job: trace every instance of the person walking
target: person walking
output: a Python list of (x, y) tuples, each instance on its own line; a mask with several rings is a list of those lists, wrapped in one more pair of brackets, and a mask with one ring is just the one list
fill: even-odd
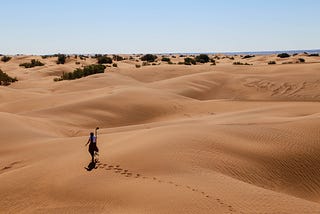
[(94, 160), (95, 155), (99, 152), (99, 150), (97, 146), (97, 130), (100, 128), (96, 128), (96, 134), (95, 134), (92, 132), (90, 133), (88, 141), (85, 145), (86, 147), (89, 143), (89, 146), (88, 150), (91, 156), (92, 160), (92, 162), (95, 162), (95, 158)]

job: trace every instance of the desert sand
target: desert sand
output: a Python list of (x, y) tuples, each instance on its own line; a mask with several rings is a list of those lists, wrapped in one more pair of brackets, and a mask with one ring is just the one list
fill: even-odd
[[(54, 78), (81, 66), (96, 63), (95, 59), (80, 60), (72, 57), (63, 65), (55, 64), (56, 58), (43, 59), (39, 56), (15, 56), (8, 63), (0, 62), (0, 69), (19, 80), (7, 87), (0, 87), (0, 213), (123, 213), (130, 214), (153, 213), (249, 213), (320, 213), (320, 58), (301, 55), (279, 60), (276, 55), (258, 56), (245, 60), (235, 55), (235, 61), (247, 62), (254, 65), (243, 66), (232, 65), (232, 60), (221, 55), (215, 66), (208, 64), (188, 66), (159, 62), (155, 65), (135, 67), (139, 62), (128, 60), (117, 62), (118, 67), (109, 67), (102, 73), (71, 81), (53, 82)], [(90, 162), (90, 156), (85, 146), (90, 132), (100, 126), (98, 137), (99, 161), (91, 172), (85, 169)], [(45, 66), (26, 69), (18, 65), (31, 59), (39, 59)], [(307, 63), (296, 63), (297, 59), (303, 57)], [(278, 61), (276, 65), (267, 65), (270, 60)], [(172, 62), (182, 61), (178, 55)]]

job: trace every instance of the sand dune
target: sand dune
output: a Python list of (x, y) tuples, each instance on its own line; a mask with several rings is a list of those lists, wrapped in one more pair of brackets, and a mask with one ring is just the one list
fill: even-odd
[[(229, 58), (221, 59), (216, 66), (204, 65), (189, 66), (165, 64), (135, 68), (136, 61), (118, 62), (118, 68), (107, 68), (105, 73), (71, 81), (54, 82), (53, 78), (83, 65), (94, 63), (95, 59), (79, 60), (72, 57), (63, 65), (57, 65), (54, 58), (43, 59), (36, 56), (18, 56), (6, 63), (0, 62), (0, 69), (19, 79), (17, 83), (0, 88), (0, 147), (0, 213), (293, 213), (320, 213), (320, 130), (320, 77), (318, 59), (309, 57), (306, 64), (289, 64), (267, 65), (268, 61), (274, 60), (278, 62), (295, 61), (302, 55), (283, 60), (273, 56), (255, 56), (247, 60), (253, 66), (234, 66)], [(99, 162), (91, 172), (85, 169), (91, 161), (85, 145), (89, 134), (96, 126), (100, 127), (98, 141), (100, 151)], [(22, 68), (18, 65), (34, 58), (44, 61), (46, 66), (27, 69)], [(235, 60), (245, 60), (235, 55)], [(182, 60), (178, 56), (175, 61)]]

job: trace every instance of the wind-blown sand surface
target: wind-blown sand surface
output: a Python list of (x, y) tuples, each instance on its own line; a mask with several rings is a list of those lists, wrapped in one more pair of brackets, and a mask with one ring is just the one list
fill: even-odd
[[(320, 66), (318, 58), (309, 58), (306, 64), (289, 64), (267, 65), (270, 60), (284, 61), (272, 56), (257, 56), (248, 60), (253, 66), (236, 66), (228, 59), (222, 59), (215, 67), (209, 64), (192, 66), (162, 64), (135, 68), (135, 62), (128, 61), (118, 62), (118, 68), (107, 68), (105, 73), (71, 81), (54, 82), (53, 78), (78, 67), (72, 57), (65, 65), (57, 65), (54, 58), (43, 59), (32, 56), (19, 56), (6, 63), (0, 62), (0, 68), (11, 76), (16, 76), (20, 80), (8, 87), (0, 87), (0, 213), (206, 213), (320, 213)], [(100, 127), (98, 139), (100, 154), (97, 168), (89, 172), (85, 169), (91, 160), (85, 144), (89, 134), (96, 126)], [(20, 63), (34, 58), (39, 59), (47, 65), (30, 69), (19, 67)], [(93, 58), (80, 63), (85, 65), (95, 63)]]

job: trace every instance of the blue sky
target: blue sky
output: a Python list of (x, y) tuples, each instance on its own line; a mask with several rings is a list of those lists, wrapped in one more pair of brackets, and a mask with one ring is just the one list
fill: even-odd
[(320, 0), (231, 0), (225, 1), (219, 0), (163, 0), (159, 1), (145, 0), (30, 0), (0, 0), (0, 17), (1, 21), (0, 42), (0, 53), (7, 54), (39, 54), (62, 53), (156, 53), (179, 52), (216, 52), (308, 49), (320, 49), (320, 14)]

